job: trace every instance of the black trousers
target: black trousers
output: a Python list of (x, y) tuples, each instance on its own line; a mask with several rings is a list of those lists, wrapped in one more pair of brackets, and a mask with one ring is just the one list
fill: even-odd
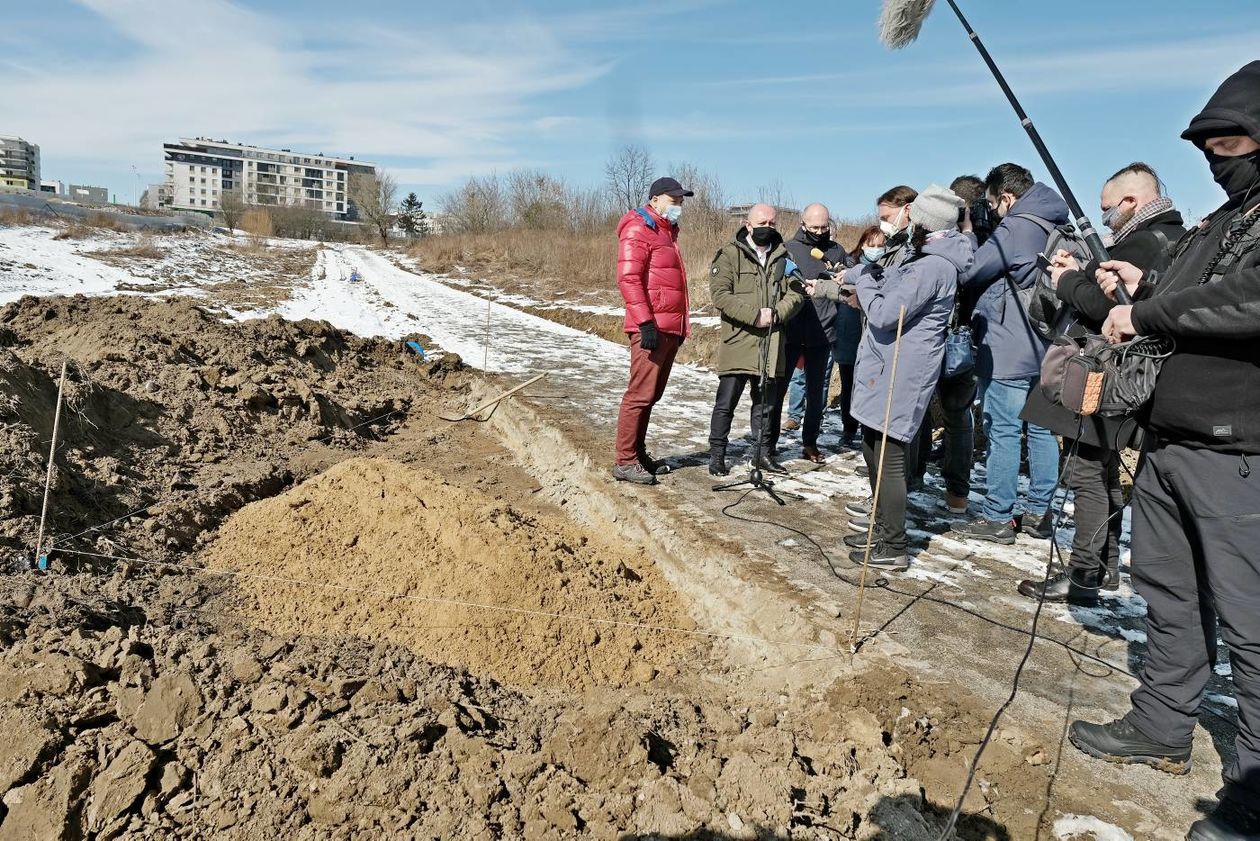
[[(938, 380), (935, 403), (940, 407), (944, 431), (943, 442), (944, 446), (941, 470), (947, 492), (964, 498), (969, 495), (974, 446), (974, 423), (973, 406), (977, 391), (977, 382), (973, 371), (951, 378)], [(925, 418), (918, 437), (916, 456), (911, 463), (911, 477), (908, 484), (919, 488), (926, 472), (931, 449), (933, 413), (929, 411)]]
[(1230, 655), (1234, 693), (1238, 708), (1237, 758), (1225, 768), (1223, 796), (1253, 805), (1260, 802), (1260, 470), (1260, 458), (1211, 451), (1164, 443), (1151, 445), (1143, 458), (1133, 495), (1132, 575), (1136, 590), (1147, 601), (1147, 654), (1127, 719), (1148, 737), (1179, 747), (1190, 744), (1203, 693), (1215, 663), (1217, 623)]
[(719, 383), (711, 418), (709, 440), (710, 450), (726, 450), (735, 409), (746, 387), (751, 391), (750, 423), (754, 441), (761, 440), (763, 455), (771, 455), (778, 432), (772, 407), (779, 405), (779, 382), (774, 379), (767, 379), (764, 395), (757, 375), (729, 374), (719, 376)]
[(855, 366), (851, 364), (837, 364), (842, 390), (840, 400), (840, 406), (842, 421), (843, 435), (845, 439), (850, 439), (856, 436), (860, 430), (860, 423), (851, 414), (852, 397), (855, 384)]
[(1074, 445), (1065, 439), (1064, 448), (1076, 447), (1075, 457), (1070, 458), (1066, 474), (1067, 485), (1074, 493), (1076, 530), (1069, 561), (1069, 568), (1080, 573), (1100, 574), (1117, 569), (1124, 503), (1120, 480), (1119, 454), (1113, 450), (1082, 443)]
[[(888, 437), (876, 510), (876, 521), (875, 536), (894, 550), (905, 550), (907, 543), (905, 523), (907, 496), (906, 474), (908, 450), (907, 443)], [(882, 435), (880, 431), (863, 426), (863, 456), (869, 472), (871, 489), (874, 496), (877, 481)]]
[[(788, 362), (788, 375), (783, 382), (787, 386), (797, 358), (804, 358), (806, 408), (802, 424), (802, 446), (816, 448), (824, 410), (824, 387), (830, 350), (829, 346), (811, 347), (788, 344), (785, 351)], [(777, 451), (778, 438), (781, 427), (783, 403), (789, 391), (788, 387), (783, 387), (779, 391), (773, 407), (772, 427), (774, 434), (771, 446)]]

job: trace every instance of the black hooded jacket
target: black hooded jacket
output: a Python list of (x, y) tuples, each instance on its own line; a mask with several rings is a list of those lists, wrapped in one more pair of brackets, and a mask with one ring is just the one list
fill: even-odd
[[(791, 346), (816, 347), (832, 347), (836, 338), (836, 323), (837, 306), (835, 302), (821, 298), (812, 298), (786, 326), (787, 344)], [(817, 279), (828, 263), (845, 268), (847, 255), (838, 243), (828, 240), (826, 244), (817, 246), (808, 241), (804, 228), (800, 228), (794, 238), (785, 242), (789, 255), (805, 280)], [(823, 261), (813, 257), (811, 251), (816, 248), (824, 253)]]
[[(1149, 428), (1163, 441), (1228, 452), (1260, 454), (1260, 242), (1254, 239), (1236, 250), (1242, 255), (1223, 276), (1206, 271), (1222, 252), (1227, 233), (1239, 230), (1239, 217), (1260, 218), (1260, 180), (1253, 195), (1241, 204), (1231, 202), (1215, 212), (1192, 234), (1150, 298), (1137, 302), (1132, 309), (1132, 323), (1141, 335), (1163, 334), (1174, 337), (1177, 349), (1163, 365), (1150, 408)], [(1201, 146), (1205, 137), (1233, 127), (1260, 143), (1260, 61), (1255, 61), (1225, 81), (1182, 136)]]

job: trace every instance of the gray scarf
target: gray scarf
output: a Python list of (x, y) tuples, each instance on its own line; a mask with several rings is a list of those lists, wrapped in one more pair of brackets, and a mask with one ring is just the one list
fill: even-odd
[(1132, 218), (1114, 235), (1114, 242), (1118, 243), (1133, 232), (1141, 225), (1158, 215), (1174, 209), (1174, 205), (1171, 199), (1161, 196), (1138, 209)]

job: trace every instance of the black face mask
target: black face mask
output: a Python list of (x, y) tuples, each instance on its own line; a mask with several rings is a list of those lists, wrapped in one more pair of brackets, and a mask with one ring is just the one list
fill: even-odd
[(763, 248), (767, 247), (773, 242), (777, 232), (775, 228), (770, 226), (761, 226), (752, 228), (750, 236), (753, 243), (759, 247)]
[(1222, 187), (1232, 202), (1241, 202), (1250, 195), (1260, 195), (1260, 150), (1247, 155), (1228, 157), (1219, 156), (1205, 151), (1214, 180)]
[(821, 246), (828, 243), (830, 239), (828, 232), (818, 233), (803, 229), (804, 233), (804, 239), (806, 243), (815, 246)]

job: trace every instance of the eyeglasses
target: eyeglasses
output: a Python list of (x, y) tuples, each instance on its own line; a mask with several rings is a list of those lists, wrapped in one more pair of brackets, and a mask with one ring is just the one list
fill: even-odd
[(830, 224), (826, 225), (818, 226), (803, 225), (804, 229), (809, 232), (819, 234), (828, 233), (830, 230)]

